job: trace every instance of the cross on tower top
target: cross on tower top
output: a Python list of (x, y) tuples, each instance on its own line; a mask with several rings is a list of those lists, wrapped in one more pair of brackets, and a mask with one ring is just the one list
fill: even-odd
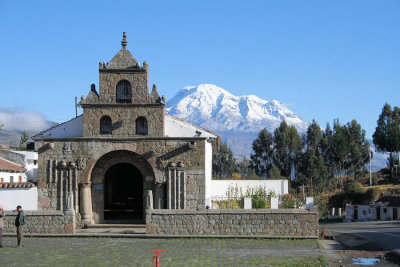
[(125, 49), (127, 45), (126, 36), (126, 32), (123, 32), (123, 38), (121, 42), (122, 47)]

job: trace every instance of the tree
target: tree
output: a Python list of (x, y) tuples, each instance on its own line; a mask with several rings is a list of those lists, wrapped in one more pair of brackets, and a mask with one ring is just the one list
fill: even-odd
[(396, 107), (392, 110), (391, 106), (387, 103), (384, 106), (377, 122), (377, 126), (373, 135), (373, 141), (378, 151), (385, 152), (389, 152), (389, 163), (391, 171), (391, 176), (393, 179), (393, 168), (394, 166), (393, 153), (400, 151), (400, 111), (399, 107)]
[(370, 146), (369, 142), (365, 139), (365, 130), (361, 126), (356, 120), (353, 120), (347, 124), (348, 142), (349, 150), (349, 154), (347, 162), (347, 167), (354, 175), (355, 181), (358, 173), (363, 169), (365, 164), (369, 161)]
[(304, 182), (303, 183), (307, 184), (311, 191), (311, 195), (314, 196), (314, 192), (323, 192), (323, 186), (328, 177), (328, 172), (326, 167), (324, 163), (323, 157), (318, 153), (316, 148), (310, 146), (304, 154), (303, 154), (301, 167), (301, 171)]
[(264, 129), (260, 131), (257, 138), (253, 141), (252, 146), (253, 151), (251, 157), (251, 166), (255, 171), (257, 175), (266, 178), (269, 170), (272, 166), (273, 160), (273, 138), (271, 134), (264, 128)]
[(268, 178), (271, 179), (282, 179), (281, 175), (281, 171), (280, 170), (277, 166), (273, 166), (268, 172)]
[(290, 175), (292, 167), (290, 157), (289, 144), (290, 146), (290, 129), (284, 119), (274, 133), (274, 140), (275, 146), (274, 163), (281, 171), (282, 176), (290, 178)]
[(20, 149), (24, 149), (25, 147), (25, 143), (28, 141), (29, 137), (26, 132), (25, 130), (20, 138), (19, 150)]
[(235, 170), (235, 165), (236, 163), (232, 151), (226, 143), (223, 143), (219, 151), (213, 155), (213, 173), (214, 177), (226, 178), (230, 178)]
[(250, 161), (244, 155), (243, 160), (236, 163), (236, 169), (239, 174), (243, 177), (245, 178), (248, 177), (251, 165)]
[(305, 147), (305, 151), (301, 158), (300, 172), (301, 174), (296, 182), (299, 184), (306, 184), (311, 191), (311, 195), (314, 195), (314, 191), (322, 191), (324, 182), (328, 179), (328, 171), (324, 161), (323, 153), (323, 149), (322, 149), (324, 145), (323, 138), (320, 127), (314, 119), (309, 126), (304, 140)]
[(338, 183), (342, 188), (343, 186), (342, 175), (343, 174), (346, 161), (349, 151), (346, 129), (346, 126), (339, 125), (341, 124), (337, 118), (335, 121), (334, 119), (334, 125), (333, 129), (334, 131), (332, 137), (331, 148), (330, 146), (333, 161), (338, 171), (339, 176)]
[(293, 126), (288, 126), (284, 119), (279, 127), (275, 130), (274, 139), (275, 146), (274, 163), (281, 171), (282, 176), (290, 179), (292, 175), (292, 170), (298, 168), (298, 162), (301, 152), (302, 146), (300, 137), (295, 127)]
[[(296, 128), (292, 125), (291, 127), (290, 125), (290, 138), (289, 151), (291, 163), (291, 167), (292, 165), (294, 167), (290, 170), (294, 169), (294, 173), (296, 176), (299, 170), (300, 162), (303, 146), (300, 135), (298, 133)], [(289, 176), (292, 177), (292, 176), (293, 175)]]

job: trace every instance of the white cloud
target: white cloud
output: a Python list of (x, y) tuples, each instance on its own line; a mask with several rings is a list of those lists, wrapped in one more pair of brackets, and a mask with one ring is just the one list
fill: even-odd
[(0, 108), (0, 123), (3, 125), (2, 129), (11, 131), (22, 132), (24, 131), (37, 133), (51, 127), (51, 123), (41, 114), (37, 112), (33, 111), (22, 111), (8, 110)]

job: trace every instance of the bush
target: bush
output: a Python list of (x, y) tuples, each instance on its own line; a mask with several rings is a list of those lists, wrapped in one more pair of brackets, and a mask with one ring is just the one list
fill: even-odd
[(265, 209), (266, 207), (266, 201), (264, 199), (260, 199), (256, 196), (253, 196), (252, 199), (252, 208), (255, 209)]
[(292, 196), (294, 195), (289, 194), (285, 194), (283, 197), (283, 202), (281, 207), (284, 208), (294, 208), (296, 204), (296, 201), (294, 197)]
[(324, 194), (320, 194), (322, 195), (315, 197), (314, 201), (316, 206), (318, 207), (319, 215), (320, 219), (324, 218), (325, 216), (329, 214), (328, 203), (329, 203), (329, 199), (328, 195)]

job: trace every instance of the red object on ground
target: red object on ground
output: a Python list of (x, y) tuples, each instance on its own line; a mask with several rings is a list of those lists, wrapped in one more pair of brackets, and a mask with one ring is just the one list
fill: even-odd
[(158, 255), (153, 257), (153, 264), (152, 262), (153, 266), (155, 262), (156, 263), (156, 267), (159, 267), (160, 265), (160, 258), (159, 253), (164, 252), (166, 251), (163, 250), (152, 250), (152, 252), (158, 253), (156, 254)]

